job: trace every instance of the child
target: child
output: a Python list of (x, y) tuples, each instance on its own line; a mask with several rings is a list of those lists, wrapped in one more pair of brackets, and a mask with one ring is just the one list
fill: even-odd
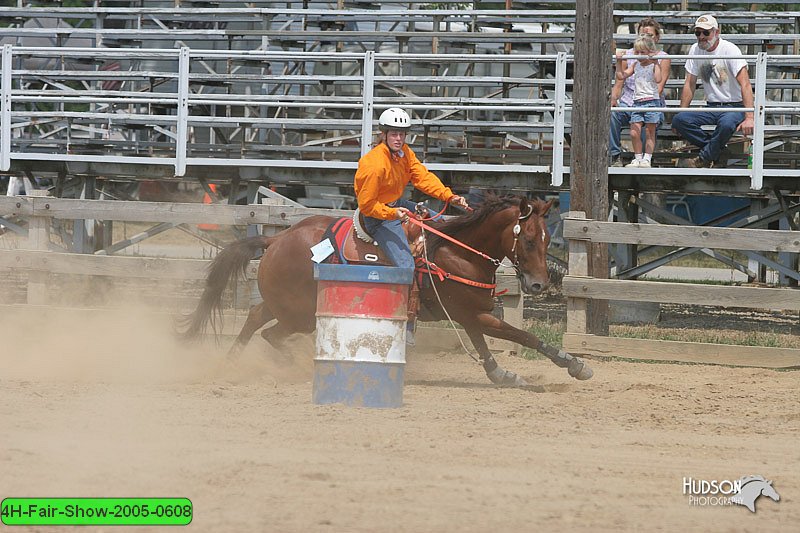
[[(654, 40), (648, 36), (639, 36), (634, 43), (634, 51), (637, 56), (647, 55), (649, 59), (628, 59), (626, 69), (622, 70), (620, 61), (617, 61), (616, 77), (619, 81), (633, 76), (635, 81), (634, 102), (634, 107), (661, 107), (659, 89), (662, 75), (658, 60), (652, 57), (658, 53)], [(663, 118), (663, 113), (647, 111), (632, 111), (630, 122), (630, 133), (635, 155), (635, 159), (625, 167), (632, 168), (650, 168), (652, 155), (655, 148), (656, 128)], [(641, 132), (643, 122), (645, 126), (645, 142), (643, 148)]]

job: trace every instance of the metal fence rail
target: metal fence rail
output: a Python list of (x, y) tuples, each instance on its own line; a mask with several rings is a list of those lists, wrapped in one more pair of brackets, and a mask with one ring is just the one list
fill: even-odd
[[(94, 162), (172, 166), (176, 177), (185, 175), (187, 166), (332, 168), (355, 169), (359, 157), (368, 151), (373, 138), (374, 116), (387, 107), (401, 106), (414, 112), (418, 151), (430, 169), (463, 172), (549, 174), (551, 186), (561, 187), (566, 173), (564, 138), (570, 127), (572, 81), (567, 75), (572, 56), (565, 53), (537, 55), (291, 52), (172, 49), (119, 49), (22, 47), (3, 45), (0, 78), (0, 171), (9, 171), (13, 161)], [(783, 167), (765, 168), (763, 156), (769, 135), (790, 139), (800, 133), (797, 102), (769, 98), (771, 88), (785, 89), (788, 80), (768, 77), (769, 66), (785, 68), (800, 65), (800, 56), (758, 54), (741, 56), (754, 64), (755, 126), (752, 169), (709, 169), (710, 174), (749, 176), (752, 190), (761, 190), (764, 176), (800, 177), (800, 169)], [(687, 169), (650, 169), (654, 174), (692, 172)], [(643, 173), (642, 169), (612, 169), (614, 173)], [(670, 101), (665, 113), (681, 110)], [(672, 55), (677, 65), (690, 56)]]

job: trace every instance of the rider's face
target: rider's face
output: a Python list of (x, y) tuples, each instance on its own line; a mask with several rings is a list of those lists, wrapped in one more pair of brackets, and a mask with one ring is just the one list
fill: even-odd
[(404, 143), (405, 143), (407, 132), (398, 130), (388, 130), (386, 133), (386, 143), (389, 148), (392, 152), (397, 152), (401, 150)]

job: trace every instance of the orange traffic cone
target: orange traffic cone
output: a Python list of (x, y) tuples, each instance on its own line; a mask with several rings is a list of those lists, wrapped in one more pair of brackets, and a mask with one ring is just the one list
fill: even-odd
[[(216, 231), (220, 229), (218, 224), (198, 224), (197, 227), (202, 230), (209, 231)], [(212, 202), (210, 195), (206, 192), (203, 199), (203, 204), (211, 204)], [(215, 184), (209, 184), (209, 189), (216, 194), (217, 188)]]

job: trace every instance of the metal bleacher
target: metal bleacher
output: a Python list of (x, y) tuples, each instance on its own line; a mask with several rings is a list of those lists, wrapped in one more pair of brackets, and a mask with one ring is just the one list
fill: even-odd
[[(106, 179), (207, 179), (219, 181), (349, 187), (356, 162), (372, 141), (373, 120), (382, 109), (397, 105), (411, 110), (416, 124), (412, 146), (429, 167), (455, 186), (509, 187), (530, 190), (560, 188), (568, 179), (574, 13), (573, 2), (511, 2), (511, 9), (492, 9), (499, 4), (439, 2), (435, 5), (393, 1), (374, 2), (344, 1), (335, 8), (324, 2), (90, 0), (81, 7), (62, 7), (57, 2), (18, 1), (0, 9), (0, 39), (3, 45), (4, 86), (9, 94), (3, 113), (0, 171), (15, 175), (54, 177), (64, 182), (88, 176)], [(612, 168), (611, 178), (618, 186), (669, 190), (704, 189), (745, 192), (766, 186), (797, 190), (798, 83), (800, 12), (750, 12), (750, 3), (721, 3), (719, 18), (727, 37), (749, 54), (754, 85), (763, 87), (767, 114), (762, 132), (763, 146), (771, 146), (759, 168), (750, 171), (742, 161), (727, 169), (702, 172), (674, 168), (684, 151), (666, 149), (658, 156), (660, 167), (644, 173)], [(634, 38), (629, 27), (649, 13), (667, 24), (661, 43), (674, 58), (673, 77), (668, 83), (668, 104), (676, 107), (683, 74), (681, 55), (695, 39), (686, 29), (699, 13), (700, 4), (686, 3), (687, 11), (666, 11), (676, 3), (652, 0), (616, 2), (617, 46), (624, 47)], [(757, 78), (757, 53), (767, 62), (764, 79)]]

